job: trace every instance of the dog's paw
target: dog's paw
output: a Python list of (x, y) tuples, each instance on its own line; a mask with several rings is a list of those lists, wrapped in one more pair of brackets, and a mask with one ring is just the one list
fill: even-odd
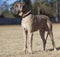
[(24, 47), (23, 52), (26, 53), (26, 49)]
[(29, 54), (33, 54), (32, 51), (29, 51)]
[(31, 54), (32, 54), (32, 50), (28, 50), (28, 53)]
[(57, 51), (56, 47), (55, 49), (54, 47), (54, 51)]

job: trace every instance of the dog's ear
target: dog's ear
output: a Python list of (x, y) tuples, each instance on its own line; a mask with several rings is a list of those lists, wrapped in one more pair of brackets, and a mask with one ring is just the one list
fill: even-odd
[(23, 10), (23, 13), (25, 13), (31, 10), (24, 2), (23, 8), (22, 12)]

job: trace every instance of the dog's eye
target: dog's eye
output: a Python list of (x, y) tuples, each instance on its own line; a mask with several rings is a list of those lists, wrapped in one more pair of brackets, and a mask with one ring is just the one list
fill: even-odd
[(15, 7), (18, 7), (18, 5), (15, 5)]
[(25, 8), (25, 5), (22, 7)]

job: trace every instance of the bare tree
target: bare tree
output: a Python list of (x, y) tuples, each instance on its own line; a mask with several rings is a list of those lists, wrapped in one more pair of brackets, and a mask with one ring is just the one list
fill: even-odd
[(33, 6), (34, 10), (34, 14), (40, 14), (40, 0), (35, 0)]
[(58, 0), (56, 0), (56, 22), (58, 22)]

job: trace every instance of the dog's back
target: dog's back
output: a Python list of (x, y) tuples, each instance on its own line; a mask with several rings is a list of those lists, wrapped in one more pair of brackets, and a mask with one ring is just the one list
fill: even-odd
[(44, 15), (35, 15), (34, 17), (33, 26), (33, 30), (32, 31), (36, 30), (34, 31), (39, 30), (43, 30), (48, 31), (46, 30), (51, 29), (52, 25), (50, 21), (48, 16)]

